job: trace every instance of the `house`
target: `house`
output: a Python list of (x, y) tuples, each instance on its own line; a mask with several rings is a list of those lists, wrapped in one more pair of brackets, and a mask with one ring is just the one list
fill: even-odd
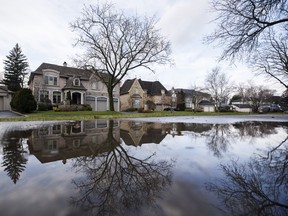
[[(103, 82), (102, 82), (90, 71), (76, 68), (72, 67), (68, 67), (66, 61), (62, 66), (53, 64), (46, 63), (42, 63), (35, 71), (31, 73), (28, 84), (37, 102), (44, 101), (48, 99), (52, 102), (53, 105), (57, 105), (64, 104), (67, 99), (71, 100), (71, 104), (76, 104), (80, 105), (89, 104), (94, 111), (105, 111), (109, 109), (109, 99), (107, 89)], [(120, 105), (120, 84), (114, 88), (113, 98), (115, 111), (119, 111)]]
[(161, 143), (167, 135), (165, 126), (161, 123), (155, 123), (151, 124), (140, 122), (136, 122), (122, 121), (120, 124), (120, 136), (126, 145), (140, 146), (143, 144), (153, 144), (151, 143), (157, 144)]
[(213, 102), (211, 102), (207, 100), (203, 100), (199, 102), (198, 105), (201, 109), (203, 109), (204, 112), (215, 112), (215, 103)]
[(232, 104), (233, 110), (234, 110), (238, 112), (242, 112), (251, 113), (252, 111), (252, 106), (249, 104)]
[(155, 105), (155, 110), (163, 110), (171, 106), (171, 95), (163, 85), (158, 81), (150, 82), (152, 81), (144, 81), (140, 79), (127, 79), (123, 84), (120, 89), (121, 110), (124, 111), (131, 108), (139, 109), (140, 108), (147, 109), (151, 109), (151, 103)]
[(13, 92), (8, 90), (7, 86), (0, 86), (0, 111), (4, 111), (11, 110), (10, 101), (11, 103)]
[(230, 101), (230, 103), (233, 109), (234, 110), (238, 112), (243, 112), (250, 113), (252, 112), (252, 108), (253, 108), (251, 104), (253, 102), (246, 102), (240, 99), (238, 100), (234, 100)]
[[(120, 125), (119, 121), (114, 121), (112, 122), (106, 119), (95, 119), (97, 120), (80, 121), (70, 122), (66, 124), (61, 123), (45, 125), (37, 129), (32, 130), (31, 135), (29, 138), (29, 152), (35, 156), (41, 163), (48, 163), (56, 161), (61, 161), (65, 164), (68, 159), (84, 156), (86, 157), (93, 156), (107, 152), (110, 152), (120, 144)], [(109, 141), (113, 136), (113, 143)], [(114, 125), (109, 125), (111, 123)]]
[(185, 105), (186, 109), (194, 109), (194, 104), (198, 105), (199, 102), (203, 100), (210, 100), (211, 96), (210, 94), (198, 91), (197, 91), (190, 89), (184, 89), (178, 88), (174, 90), (176, 91), (174, 92), (179, 93), (183, 91), (185, 95)]

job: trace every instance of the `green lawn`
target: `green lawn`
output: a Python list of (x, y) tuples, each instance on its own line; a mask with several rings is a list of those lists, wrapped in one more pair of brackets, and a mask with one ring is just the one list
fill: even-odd
[(232, 115), (247, 115), (247, 113), (230, 112), (214, 113), (209, 113), (199, 112), (199, 113), (180, 111), (175, 112), (163, 111), (147, 113), (128, 113), (130, 114), (125, 113), (106, 111), (107, 112), (84, 111), (66, 112), (44, 111), (39, 111), (26, 115), (22, 117), (12, 118), (0, 118), (0, 122), (7, 121), (42, 121), (65, 120), (84, 120), (104, 118), (133, 118), (150, 117), (154, 117), (177, 116), (199, 116)]

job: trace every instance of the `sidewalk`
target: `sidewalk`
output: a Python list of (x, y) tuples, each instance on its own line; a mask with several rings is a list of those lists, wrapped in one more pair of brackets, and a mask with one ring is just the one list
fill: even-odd
[(11, 118), (22, 117), (22, 115), (14, 112), (12, 111), (0, 111), (0, 118)]

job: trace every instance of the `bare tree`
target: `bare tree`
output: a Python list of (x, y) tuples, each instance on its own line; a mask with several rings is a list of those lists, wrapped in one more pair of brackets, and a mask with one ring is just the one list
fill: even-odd
[(221, 168), (225, 176), (221, 179), (217, 179), (212, 182), (207, 184), (207, 189), (216, 194), (223, 205), (218, 206), (224, 206), (223, 215), (242, 216), (242, 215), (249, 216), (259, 215), (268, 216), (288, 215), (287, 194), (288, 187), (287, 180), (287, 148), (282, 145), (287, 142), (288, 138), (287, 136), (281, 143), (276, 145), (273, 149), (269, 150), (267, 156), (258, 155), (253, 157), (246, 163), (242, 163), (234, 160), (230, 163), (226, 165), (222, 163)]
[(211, 0), (211, 4), (212, 10), (217, 12), (215, 20), (217, 24), (217, 27), (213, 34), (206, 38), (208, 42), (217, 42), (221, 46), (226, 46), (222, 54), (222, 58), (232, 57), (233, 59), (236, 55), (247, 54), (249, 57), (250, 52), (258, 48), (259, 44), (264, 37), (265, 39), (265, 33), (272, 29), (279, 29), (277, 30), (287, 32), (288, 22), (288, 0), (261, 0), (263, 1), (255, 0)]
[(274, 95), (275, 91), (260, 85), (256, 85), (251, 81), (249, 81), (247, 86), (242, 84), (238, 87), (238, 93), (242, 98), (243, 102), (251, 103), (253, 108), (253, 112), (257, 112), (260, 105), (264, 103), (267, 103), (270, 98)]
[(171, 50), (171, 45), (160, 33), (156, 27), (156, 21), (154, 17), (150, 18), (146, 17), (132, 16), (128, 16), (122, 11), (117, 11), (112, 4), (94, 5), (85, 6), (81, 17), (71, 24), (72, 30), (78, 33), (78, 38), (76, 44), (81, 46), (86, 50), (80, 61), (82, 66), (91, 71), (106, 85), (109, 97), (109, 106), (111, 111), (114, 111), (113, 96), (113, 89), (124, 77), (128, 72), (136, 69), (142, 67), (154, 72), (153, 66), (156, 64), (165, 64), (173, 62), (170, 58)]
[(288, 83), (287, 85), (288, 77), (288, 50), (287, 37), (279, 36), (276, 39), (276, 35), (269, 34), (260, 52), (258, 52), (254, 55), (253, 62), (251, 62), (251, 66), (255, 68), (258, 74), (265, 74), (268, 78), (272, 78), (281, 84), (288, 90)]
[(214, 67), (211, 72), (206, 75), (205, 83), (206, 87), (206, 89), (211, 95), (216, 104), (217, 110), (221, 104), (222, 103), (227, 101), (229, 96), (233, 89), (232, 85), (227, 77), (225, 73), (221, 73), (221, 71), (219, 67)]

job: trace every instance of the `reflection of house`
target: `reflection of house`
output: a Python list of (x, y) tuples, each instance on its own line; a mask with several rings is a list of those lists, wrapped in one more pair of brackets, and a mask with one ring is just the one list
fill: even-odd
[(140, 79), (129, 79), (125, 81), (121, 87), (120, 91), (121, 105), (121, 110), (126, 110), (130, 108), (144, 108), (150, 105), (148, 101), (153, 102), (156, 106), (156, 110), (162, 110), (167, 107), (170, 107), (171, 101), (171, 97), (165, 87), (158, 81), (152, 82), (148, 81), (144, 81)]
[[(77, 121), (70, 123), (47, 126), (41, 128), (33, 131), (31, 136), (29, 139), (29, 147), (30, 151), (41, 163), (45, 163), (54, 161), (61, 160), (65, 163), (67, 159), (82, 156), (87, 156), (96, 155), (113, 150), (120, 142), (120, 136), (119, 121), (113, 121), (113, 129), (112, 134), (109, 134), (109, 121), (104, 119), (99, 120), (83, 121)], [(116, 142), (111, 142), (112, 138)]]
[[(71, 99), (71, 104), (90, 104), (93, 110), (98, 111), (104, 111), (108, 110), (109, 106), (109, 99), (107, 89), (105, 85), (91, 72), (86, 70), (79, 69), (70, 67), (64, 62), (63, 66), (55, 65), (54, 64), (42, 63), (35, 71), (31, 73), (28, 84), (33, 94), (37, 101), (43, 101), (46, 99), (50, 99), (53, 105), (57, 105), (63, 103), (67, 99)], [(119, 109), (119, 101), (120, 85), (115, 86), (114, 99), (114, 106), (116, 111), (120, 110)]]
[(127, 145), (141, 146), (143, 144), (147, 144), (152, 143), (159, 144), (166, 136), (167, 135), (165, 129), (162, 125), (161, 123), (147, 123), (139, 122), (121, 121), (120, 130), (120, 136), (123, 141)]
[(210, 100), (211, 96), (210, 94), (198, 91), (197, 91), (190, 89), (182, 89), (178, 88), (174, 90), (177, 92), (175, 93), (179, 93), (183, 91), (183, 92), (185, 96), (185, 107), (188, 109), (194, 109), (194, 104), (198, 105), (199, 102), (203, 100)]
[(12, 97), (12, 93), (14, 92), (9, 91), (7, 87), (5, 86), (0, 86), (0, 111), (7, 110), (11, 110), (10, 104)]

